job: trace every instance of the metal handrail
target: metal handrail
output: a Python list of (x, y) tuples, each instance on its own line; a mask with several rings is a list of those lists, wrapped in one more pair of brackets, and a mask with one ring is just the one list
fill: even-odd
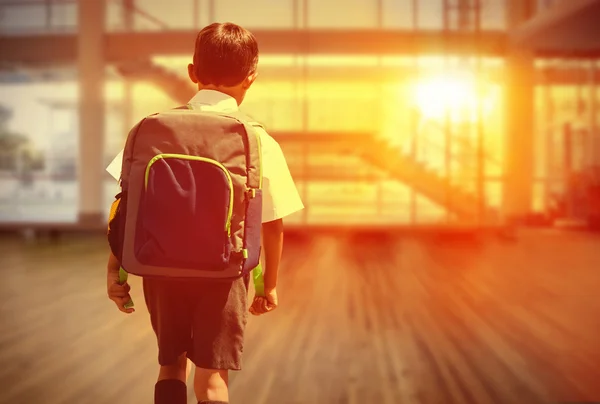
[[(469, 140), (459, 137), (453, 137), (452, 140), (457, 141), (460, 145), (469, 149), (474, 149), (476, 146), (472, 144)], [(427, 137), (419, 138), (419, 142), (421, 142), (423, 138), (428, 146), (432, 146), (438, 149), (444, 149), (444, 146), (438, 143)], [(496, 165), (500, 165), (501, 163), (496, 157), (492, 156), (487, 152), (485, 152), (484, 156), (487, 161), (491, 162)], [(441, 125), (431, 122), (434, 127), (442, 132), (445, 128), (440, 127)], [(455, 152), (451, 154), (453, 156), (457, 153)]]

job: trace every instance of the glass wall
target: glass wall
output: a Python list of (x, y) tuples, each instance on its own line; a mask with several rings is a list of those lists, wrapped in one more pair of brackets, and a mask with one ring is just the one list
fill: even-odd
[[(497, 78), (501, 74), (502, 62), (491, 60), (483, 61), (481, 77), (485, 77), (485, 85), (478, 96), (470, 64), (445, 63), (443, 58), (404, 58), (267, 56), (261, 57), (261, 75), (245, 100), (243, 109), (266, 126), (281, 143), (308, 209), (292, 219), (304, 223), (346, 223), (351, 220), (367, 223), (431, 224), (446, 219), (448, 215), (438, 197), (415, 192), (412, 184), (389, 175), (386, 168), (369, 165), (353, 154), (363, 147), (372, 147), (376, 139), (440, 179), (450, 179), (450, 191), (457, 189), (476, 195), (479, 162), (477, 153), (478, 129), (475, 106), (481, 96), (484, 100), (486, 126), (481, 135), (485, 152), (482, 164), (487, 202), (490, 206), (499, 207), (499, 188), (492, 185), (501, 177), (502, 151), (502, 110)], [(55, 82), (10, 84), (4, 103), (19, 113), (8, 120), (11, 129), (29, 134), (41, 142), (38, 148), (47, 161), (54, 161), (45, 172), (36, 172), (32, 178), (38, 181), (56, 177), (53, 170), (60, 172), (60, 182), (52, 182), (50, 186), (62, 190), (64, 198), (45, 205), (44, 211), (49, 220), (58, 218), (53, 209), (69, 210), (64, 220), (74, 220), (77, 208), (77, 83), (73, 80), (66, 80), (59, 91)], [(129, 128), (145, 115), (184, 103), (188, 99), (170, 99), (161, 88), (151, 82), (130, 82), (114, 73), (108, 69), (105, 91), (106, 111), (104, 165), (108, 164), (121, 149)], [(289, 133), (358, 136), (355, 148), (323, 150), (310, 142), (291, 143), (281, 137)], [(156, 58), (155, 63), (169, 71), (178, 72), (181, 80), (185, 81), (187, 58)], [(104, 197), (107, 208), (117, 189), (115, 181), (106, 176)], [(4, 203), (14, 210), (21, 200), (9, 195)], [(36, 111), (36, 128), (27, 118), (29, 109)], [(285, 79), (281, 69), (290, 74), (296, 67), (298, 75), (293, 79)], [(449, 64), (457, 76), (447, 76)], [(33, 216), (22, 215), (23, 220), (34, 220)], [(5, 220), (15, 216), (5, 213)], [(388, 74), (398, 68), (398, 74)]]
[(539, 210), (544, 210), (554, 205), (569, 192), (569, 185), (575, 178), (587, 175), (600, 165), (600, 133), (598, 125), (600, 114), (600, 94), (598, 90), (600, 81), (600, 65), (598, 60), (564, 59), (554, 59), (537, 61), (538, 69), (546, 71), (547, 75), (539, 75), (536, 91), (536, 120), (535, 143), (536, 147), (535, 170), (536, 181), (534, 203)]
[[(503, 65), (502, 60), (482, 60), (478, 75), (476, 65), (460, 58), (445, 58), (307, 57), (267, 57), (263, 59), (261, 75), (244, 104), (245, 110), (264, 123), (273, 134), (296, 132), (340, 134), (350, 136), (354, 134), (374, 139), (383, 139), (388, 146), (445, 180), (450, 179), (450, 191), (459, 190), (477, 196), (480, 163), (484, 197), (488, 207), (499, 209), (501, 201), (504, 144), (501, 81)], [(449, 217), (441, 200), (415, 192), (412, 184), (390, 178), (365, 180), (353, 183), (345, 180), (335, 185), (319, 178), (314, 175), (303, 189), (303, 196), (309, 207), (302, 220), (311, 223), (322, 221), (344, 222), (420, 224), (444, 223)], [(306, 171), (305, 165), (314, 165), (323, 170), (355, 170), (366, 163), (360, 160), (343, 164), (345, 151), (321, 156), (312, 147), (284, 146), (293, 173)], [(270, 79), (269, 73), (276, 76), (278, 62), (291, 72), (296, 65), (306, 65), (305, 79), (285, 80)], [(382, 73), (387, 69), (398, 69), (396, 76)], [(478, 149), (479, 138), (482, 144), (481, 164)], [(334, 69), (338, 65), (344, 67), (343, 72)], [(327, 71), (338, 76), (328, 78)], [(317, 163), (320, 158), (330, 164)], [(485, 120), (485, 125), (477, 125), (481, 120)], [(344, 80), (344, 74), (353, 77)]]
[(70, 105), (76, 99), (77, 89), (73, 81), (61, 82), (49, 82), (31, 78), (28, 83), (4, 81), (0, 84), (0, 141), (2, 145), (0, 149), (0, 221), (73, 222), (77, 216), (77, 179), (76, 175), (77, 163), (78, 131), (75, 112)]
[[(408, 56), (305, 56), (287, 55), (261, 55), (259, 78), (244, 103), (244, 110), (266, 125), (272, 135), (324, 133), (361, 136), (369, 140), (393, 149), (406, 162), (415, 163), (432, 176), (448, 182), (450, 191), (464, 192), (485, 200), (486, 205), (497, 210), (501, 205), (504, 156), (503, 60), (446, 55), (422, 57)], [(75, 220), (77, 203), (77, 84), (74, 70), (50, 81), (47, 68), (21, 72), (5, 73), (2, 84), (3, 134), (7, 142), (18, 142), (13, 151), (1, 154), (2, 179), (9, 185), (3, 188), (1, 221), (20, 217), (24, 220)], [(236, 22), (252, 28), (277, 29), (304, 27), (311, 29), (404, 29), (441, 30), (445, 25), (443, 0), (353, 0), (340, 7), (336, 0), (259, 0), (247, 3), (236, 0), (181, 0), (177, 8), (157, 0), (136, 0), (130, 28), (121, 1), (109, 0), (107, 10), (109, 31), (135, 30), (142, 31), (195, 29), (215, 20)], [(326, 150), (282, 141), (283, 146), (308, 209), (292, 219), (302, 223), (345, 222), (424, 224), (449, 220), (450, 216), (439, 197), (416, 192), (410, 181), (401, 181), (384, 170), (344, 155), (348, 151)], [(591, 65), (597, 61), (544, 60), (537, 63), (539, 73), (536, 88), (534, 209), (546, 211), (555, 194), (564, 193), (567, 174), (600, 162), (598, 119), (599, 93), (592, 89)], [(129, 128), (143, 116), (187, 101), (170, 98), (150, 80), (130, 83), (107, 68), (105, 144), (104, 160), (106, 164), (119, 152)], [(7, 33), (70, 31), (76, 29), (76, 2), (31, 0), (0, 5), (0, 28)], [(482, 0), (482, 28), (489, 30), (504, 29), (505, 1)], [(154, 62), (186, 79), (186, 67), (190, 57), (155, 57)], [(108, 205), (116, 190), (115, 182), (106, 177), (104, 202)], [(451, 30), (460, 26), (456, 8), (446, 18)], [(33, 214), (20, 212), (32, 202), (47, 204)], [(470, 29), (474, 27), (472, 9), (460, 23)], [(26, 140), (16, 141), (13, 134), (22, 134)], [(357, 178), (349, 178), (348, 171), (357, 171)], [(45, 184), (40, 192), (32, 183)], [(29, 119), (34, 110), (36, 119)]]
[[(159, 0), (135, 0), (133, 9), (125, 9), (123, 0), (106, 0), (106, 25), (109, 32), (126, 30), (145, 31), (198, 29), (215, 21), (231, 21), (253, 29), (282, 29), (300, 27), (319, 29), (410, 29), (439, 30), (444, 28), (447, 20), (449, 29), (458, 28), (458, 9), (455, 1), (448, 4), (455, 5), (448, 12), (446, 20), (443, 0), (384, 0), (380, 2), (369, 0), (346, 0), (343, 4), (336, 0), (255, 0), (251, 1), (229, 0), (178, 0), (175, 8), (172, 3)], [(21, 0), (0, 2), (0, 31), (4, 34), (18, 34), (75, 32), (77, 28), (77, 0)], [(501, 0), (481, 0), (481, 28), (485, 30), (505, 30), (505, 2)], [(464, 19), (473, 29), (475, 0), (465, 3), (469, 8)], [(131, 27), (127, 26), (130, 19)]]
[[(158, 0), (138, 0), (133, 18), (133, 30), (140, 31), (172, 29), (179, 30), (191, 28), (196, 29), (215, 21), (228, 21), (240, 24), (252, 29), (282, 29), (298, 27), (317, 29), (408, 29), (439, 30), (444, 27), (444, 0), (383, 0), (379, 2), (371, 0), (347, 0), (341, 3), (337, 0), (255, 0), (251, 2), (236, 0), (182, 0), (177, 3), (178, 7), (174, 8), (171, 3)], [(481, 28), (488, 30), (505, 30), (505, 2), (501, 0), (481, 0)], [(124, 29), (124, 14), (120, 1), (109, 0), (108, 29), (117, 31)], [(458, 23), (458, 11), (456, 0), (448, 3), (455, 6), (448, 12), (448, 28), (456, 28)], [(475, 0), (464, 3), (470, 8), (466, 20), (470, 20), (473, 28)]]
[[(23, 76), (17, 81), (11, 82), (9, 74), (0, 74), (0, 168), (0, 222), (73, 222), (77, 220), (78, 206), (78, 143), (79, 134), (78, 109), (79, 100), (75, 69), (70, 69), (50, 80), (51, 73)], [(122, 78), (111, 75), (107, 70), (107, 81), (105, 87), (105, 141), (103, 166), (107, 166), (122, 148), (128, 131), (133, 124), (149, 114), (173, 107), (173, 102), (162, 91), (147, 83), (125, 83)], [(106, 174), (104, 184), (104, 206), (109, 206), (118, 189), (116, 182)], [(127, 97), (134, 102), (126, 106)], [(81, 135), (85, 137), (85, 127)]]
[(77, 6), (76, 1), (54, 0), (19, 0), (21, 1), (0, 2), (0, 34), (4, 35), (11, 34), (52, 33), (73, 32), (77, 30)]

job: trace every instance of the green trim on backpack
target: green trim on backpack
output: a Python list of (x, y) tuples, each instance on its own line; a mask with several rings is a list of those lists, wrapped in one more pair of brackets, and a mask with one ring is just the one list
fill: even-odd
[[(119, 273), (119, 284), (123, 284), (127, 282), (128, 278), (128, 273), (121, 267), (120, 266)], [(124, 308), (126, 309), (134, 307), (134, 303), (132, 299), (130, 299), (126, 304), (125, 302)]]
[(160, 160), (167, 159), (178, 159), (192, 161), (199, 161), (214, 165), (215, 166), (225, 173), (227, 179), (230, 192), (229, 197), (229, 203), (224, 231), (225, 230), (228, 236), (231, 236), (231, 225), (233, 212), (234, 196), (234, 188), (231, 176), (229, 170), (220, 163), (212, 159), (196, 156), (192, 156), (180, 154), (159, 154), (152, 158), (148, 164), (145, 172), (144, 185), (145, 189), (147, 189), (150, 170), (153, 164)]

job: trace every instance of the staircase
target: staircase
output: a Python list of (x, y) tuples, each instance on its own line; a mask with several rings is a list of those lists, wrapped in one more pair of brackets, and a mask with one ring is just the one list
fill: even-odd
[(496, 211), (484, 205), (484, 201), (464, 190), (458, 184), (451, 184), (448, 179), (422, 163), (407, 155), (384, 139), (371, 138), (370, 144), (356, 151), (364, 161), (387, 172), (393, 178), (411, 186), (419, 193), (445, 208), (457, 218), (461, 223), (470, 224), (478, 223), (483, 224), (497, 224), (499, 219)]
[[(284, 149), (289, 144), (309, 143), (311, 153), (337, 154), (336, 163), (340, 168), (312, 167), (306, 172), (297, 167), (294, 160), (290, 159), (289, 164), (295, 178), (310, 179), (327, 178), (340, 181), (359, 180), (377, 181), (387, 177), (405, 183), (438, 205), (443, 206), (463, 224), (498, 224), (498, 214), (475, 195), (461, 188), (460, 184), (451, 182), (434, 168), (428, 166), (425, 161), (420, 161), (404, 153), (399, 147), (384, 139), (377, 138), (369, 133), (271, 133)], [(356, 169), (348, 170), (347, 164), (351, 161)]]
[[(485, 206), (484, 202), (474, 195), (461, 189), (459, 185), (450, 183), (445, 177), (423, 163), (406, 154), (399, 148), (384, 139), (375, 138), (371, 133), (360, 136), (353, 136), (349, 134), (325, 134), (318, 136), (307, 134), (281, 134), (271, 134), (280, 142), (304, 142), (309, 141), (316, 146), (320, 144), (326, 149), (333, 147), (340, 153), (354, 154), (374, 168), (385, 172), (392, 178), (413, 187), (416, 191), (439, 205), (444, 207), (463, 224), (490, 224), (498, 222), (498, 213)], [(163, 90), (176, 102), (181, 104), (187, 102), (194, 94), (193, 85), (175, 73), (150, 61), (137, 61), (118, 65), (117, 70), (124, 77), (136, 80), (142, 80), (152, 83)], [(348, 180), (348, 176), (330, 170), (326, 176), (331, 179)], [(362, 173), (361, 179), (370, 178), (374, 180), (379, 176), (375, 173)], [(302, 174), (303, 178), (318, 174), (314, 169)]]

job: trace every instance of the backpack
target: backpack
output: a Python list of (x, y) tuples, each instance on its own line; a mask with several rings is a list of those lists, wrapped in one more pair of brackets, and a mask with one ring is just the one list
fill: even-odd
[(262, 217), (262, 174), (260, 138), (254, 127), (260, 125), (239, 112), (225, 113), (193, 110), (192, 105), (145, 117), (130, 131), (124, 149), (120, 191), (112, 205), (109, 221), (108, 239), (111, 250), (127, 273), (145, 277), (181, 278), (233, 279), (248, 275), (259, 264)]

